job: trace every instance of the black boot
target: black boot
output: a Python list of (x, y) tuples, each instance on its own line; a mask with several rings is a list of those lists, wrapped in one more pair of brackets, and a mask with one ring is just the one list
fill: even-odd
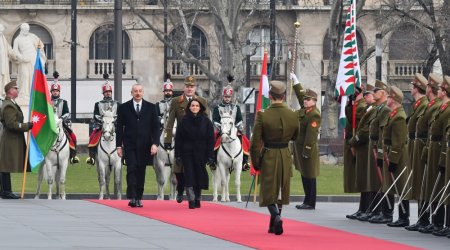
[(201, 200), (201, 189), (196, 187), (194, 188), (195, 200), (195, 204), (194, 202), (195, 208), (200, 208), (201, 206), (200, 202)]
[(270, 219), (269, 227), (268, 232), (269, 233), (274, 233), (274, 223), (275, 217), (271, 216)]
[(188, 187), (187, 186), (186, 191), (188, 198), (189, 201), (188, 204), (189, 209), (194, 209), (195, 207), (195, 196), (194, 192), (193, 187)]
[(182, 173), (177, 173), (175, 174), (177, 181), (177, 192), (176, 199), (177, 203), (181, 203), (183, 201), (184, 185), (184, 174)]
[[(399, 206), (398, 205), (399, 214), (399, 218), (397, 221), (386, 224), (391, 227), (404, 227), (409, 226), (410, 223), (409, 218), (410, 213), (409, 202), (408, 200), (403, 200)], [(402, 207), (403, 204), (403, 209)]]
[[(282, 226), (283, 222), (281, 219), (279, 211), (277, 205), (273, 204), (272, 204), (268, 206), (268, 209), (271, 215), (271, 219), (273, 216), (273, 231), (275, 234), (276, 235), (281, 235), (283, 232), (283, 228)], [(269, 229), (270, 231), (270, 228)]]
[(2, 189), (1, 198), (4, 199), (20, 199), (20, 196), (17, 195), (12, 192), (11, 182), (10, 173), (4, 172), (2, 172), (1, 175), (1, 183)]

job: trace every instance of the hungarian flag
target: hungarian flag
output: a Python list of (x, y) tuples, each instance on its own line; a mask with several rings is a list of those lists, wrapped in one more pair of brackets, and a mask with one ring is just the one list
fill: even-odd
[(340, 121), (345, 127), (345, 107), (347, 100), (347, 96), (355, 94), (355, 87), (361, 87), (361, 77), (356, 32), (356, 0), (350, 0), (350, 4), (347, 15), (343, 41), (343, 45), (341, 55), (338, 73), (336, 81), (335, 92), (336, 97), (341, 97), (341, 104)]
[[(269, 93), (269, 85), (267, 73), (267, 58), (268, 54), (266, 50), (264, 52), (262, 66), (260, 84), (258, 97), (257, 101), (256, 112), (266, 109), (270, 104)], [(259, 171), (256, 171), (253, 167), (253, 165), (251, 165), (250, 174), (253, 175), (259, 175)]]
[(29, 112), (30, 121), (33, 122), (33, 127), (30, 134), (29, 155), (29, 161), (32, 172), (37, 172), (41, 163), (50, 149), (57, 137), (57, 132), (53, 109), (47, 82), (44, 72), (44, 70), (40, 56), (40, 49), (38, 49), (36, 59), (34, 73), (30, 91), (30, 114)]

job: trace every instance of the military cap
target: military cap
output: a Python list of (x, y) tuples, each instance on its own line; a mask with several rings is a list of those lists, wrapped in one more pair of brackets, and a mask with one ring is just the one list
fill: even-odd
[(390, 97), (396, 101), (401, 104), (403, 100), (404, 95), (403, 94), (403, 93), (399, 88), (395, 86), (391, 86), (389, 94)]
[(428, 85), (430, 85), (430, 87), (434, 89), (438, 89), (440, 84), (442, 84), (442, 77), (438, 74), (434, 73), (430, 73), (429, 76), (428, 81)]
[(185, 79), (184, 84), (188, 86), (196, 86), (196, 81), (194, 76), (187, 76)]
[(286, 84), (284, 82), (280, 81), (271, 81), (270, 84), (270, 92), (277, 94), (284, 94), (286, 91)]
[(447, 93), (450, 93), (450, 77), (448, 76), (444, 76), (443, 83), (441, 85), (442, 89), (443, 87)]
[(365, 93), (368, 92), (369, 92), (373, 93), (374, 87), (373, 85), (369, 84), (367, 84), (365, 88)]
[(9, 89), (14, 88), (18, 88), (18, 86), (16, 80), (14, 80), (10, 82), (5, 85), (4, 88), (5, 93), (7, 93)]
[(317, 100), (317, 93), (310, 89), (306, 89), (305, 93), (304, 98), (313, 98)]
[(427, 79), (420, 73), (417, 73), (416, 72), (415, 77), (412, 83), (414, 86), (425, 91), (426, 91), (426, 86), (427, 88), (428, 83)]
[(375, 86), (374, 91), (381, 90), (386, 90), (384, 91), (389, 92), (389, 88), (388, 85), (380, 80), (377, 79), (375, 83)]

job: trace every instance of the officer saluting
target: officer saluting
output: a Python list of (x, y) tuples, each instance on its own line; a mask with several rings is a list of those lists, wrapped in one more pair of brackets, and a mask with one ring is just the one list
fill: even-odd
[(288, 148), (288, 142), (297, 138), (299, 128), (298, 117), (298, 113), (288, 108), (284, 102), (286, 87), (285, 83), (278, 81), (272, 81), (270, 85), (269, 96), (272, 103), (266, 110), (259, 111), (256, 116), (256, 120), (251, 138), (250, 155), (253, 165), (256, 169), (261, 171), (260, 206), (263, 207), (267, 206), (271, 215), (268, 232), (282, 235), (283, 231), (281, 216), (282, 204), (289, 204), (290, 188), (290, 179), (292, 175), (292, 161), (291, 154)]

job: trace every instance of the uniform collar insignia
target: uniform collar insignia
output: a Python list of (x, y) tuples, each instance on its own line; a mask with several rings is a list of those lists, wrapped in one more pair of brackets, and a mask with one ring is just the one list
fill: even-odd
[(398, 108), (390, 112), (390, 117), (394, 117), (397, 113), (398, 112)]
[(441, 106), (441, 111), (443, 111), (448, 107), (449, 103), (449, 102), (446, 103)]
[(422, 103), (422, 99), (420, 99), (416, 101), (414, 105), (413, 109), (416, 110), (418, 106)]
[(432, 100), (431, 100), (428, 105), (428, 107), (430, 107), (436, 102), (436, 98)]

